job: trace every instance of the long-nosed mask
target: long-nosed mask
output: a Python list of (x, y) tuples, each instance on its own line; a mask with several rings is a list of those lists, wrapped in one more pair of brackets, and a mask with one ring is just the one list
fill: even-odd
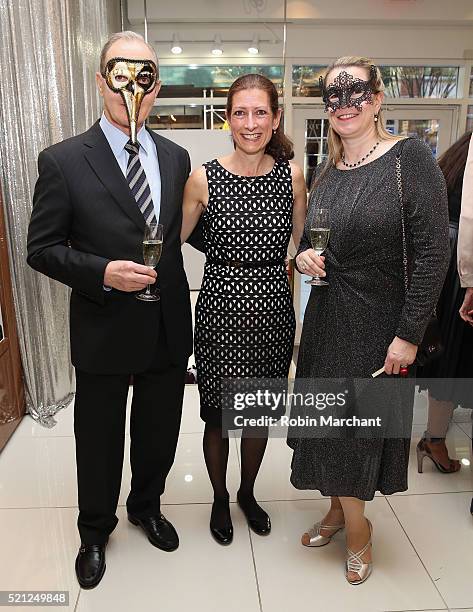
[(139, 113), (143, 97), (152, 92), (156, 84), (158, 76), (156, 64), (151, 60), (147, 59), (143, 60), (116, 57), (111, 59), (107, 62), (103, 76), (109, 88), (116, 93), (120, 93), (126, 106), (130, 129), (130, 138), (133, 143), (137, 144), (137, 128)]

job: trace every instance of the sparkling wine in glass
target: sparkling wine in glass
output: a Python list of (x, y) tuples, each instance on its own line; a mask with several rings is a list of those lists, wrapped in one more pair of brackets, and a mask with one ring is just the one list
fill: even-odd
[[(143, 241), (143, 255), (144, 265), (154, 269), (159, 262), (162, 253), (163, 237), (163, 225), (155, 222), (152, 222), (146, 225)], [(136, 295), (136, 298), (143, 301), (160, 301), (159, 291), (157, 289), (152, 293), (149, 283), (146, 290)]]
[[(329, 210), (327, 209), (317, 208), (314, 212), (312, 223), (310, 229), (311, 246), (319, 257), (326, 249), (329, 241), (330, 229), (330, 219)], [(329, 283), (321, 278), (318, 274), (311, 279), (306, 281), (307, 284), (318, 286), (328, 285)]]

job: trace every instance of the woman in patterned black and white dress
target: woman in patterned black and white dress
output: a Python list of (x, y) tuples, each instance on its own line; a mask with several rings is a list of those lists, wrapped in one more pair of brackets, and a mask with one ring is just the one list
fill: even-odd
[[(210, 528), (212, 534), (220, 544), (229, 544), (233, 537), (226, 478), (228, 454), (228, 424), (222, 432), (222, 380), (230, 378), (287, 378), (293, 349), (295, 318), (285, 265), (285, 259), (291, 232), (297, 247), (302, 233), (306, 210), (306, 190), (303, 175), (299, 167), (289, 161), (293, 156), (292, 144), (283, 134), (277, 92), (272, 82), (264, 76), (251, 74), (239, 78), (231, 85), (227, 100), (227, 118), (236, 150), (231, 155), (210, 161), (192, 173), (185, 189), (181, 241), (186, 240), (202, 215), (206, 261), (203, 281), (196, 308), (195, 345), (202, 418), (206, 423), (203, 444), (205, 460), (214, 492)], [(253, 489), (267, 443), (268, 428), (243, 428), (241, 446), (241, 482), (237, 498), (251, 528), (260, 535), (269, 533), (271, 527), (268, 515), (256, 502)]]

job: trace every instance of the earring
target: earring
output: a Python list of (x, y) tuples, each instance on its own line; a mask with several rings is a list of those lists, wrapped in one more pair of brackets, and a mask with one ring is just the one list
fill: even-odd
[(374, 117), (374, 121), (375, 123), (378, 122), (378, 113), (375, 113)]
[(276, 131), (278, 130), (274, 129), (272, 131), (274, 136), (275, 133), (276, 135)]

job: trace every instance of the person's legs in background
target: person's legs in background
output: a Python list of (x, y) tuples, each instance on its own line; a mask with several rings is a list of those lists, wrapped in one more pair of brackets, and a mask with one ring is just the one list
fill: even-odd
[(429, 390), (429, 397), (428, 420), (427, 429), (417, 446), (418, 471), (421, 473), (423, 468), (423, 461), (424, 457), (429, 457), (440, 472), (451, 473), (456, 472), (460, 469), (461, 465), (458, 460), (449, 458), (448, 451), (445, 440), (449, 424), (451, 420), (455, 407), (453, 403), (448, 401), (443, 401), (435, 399)]

